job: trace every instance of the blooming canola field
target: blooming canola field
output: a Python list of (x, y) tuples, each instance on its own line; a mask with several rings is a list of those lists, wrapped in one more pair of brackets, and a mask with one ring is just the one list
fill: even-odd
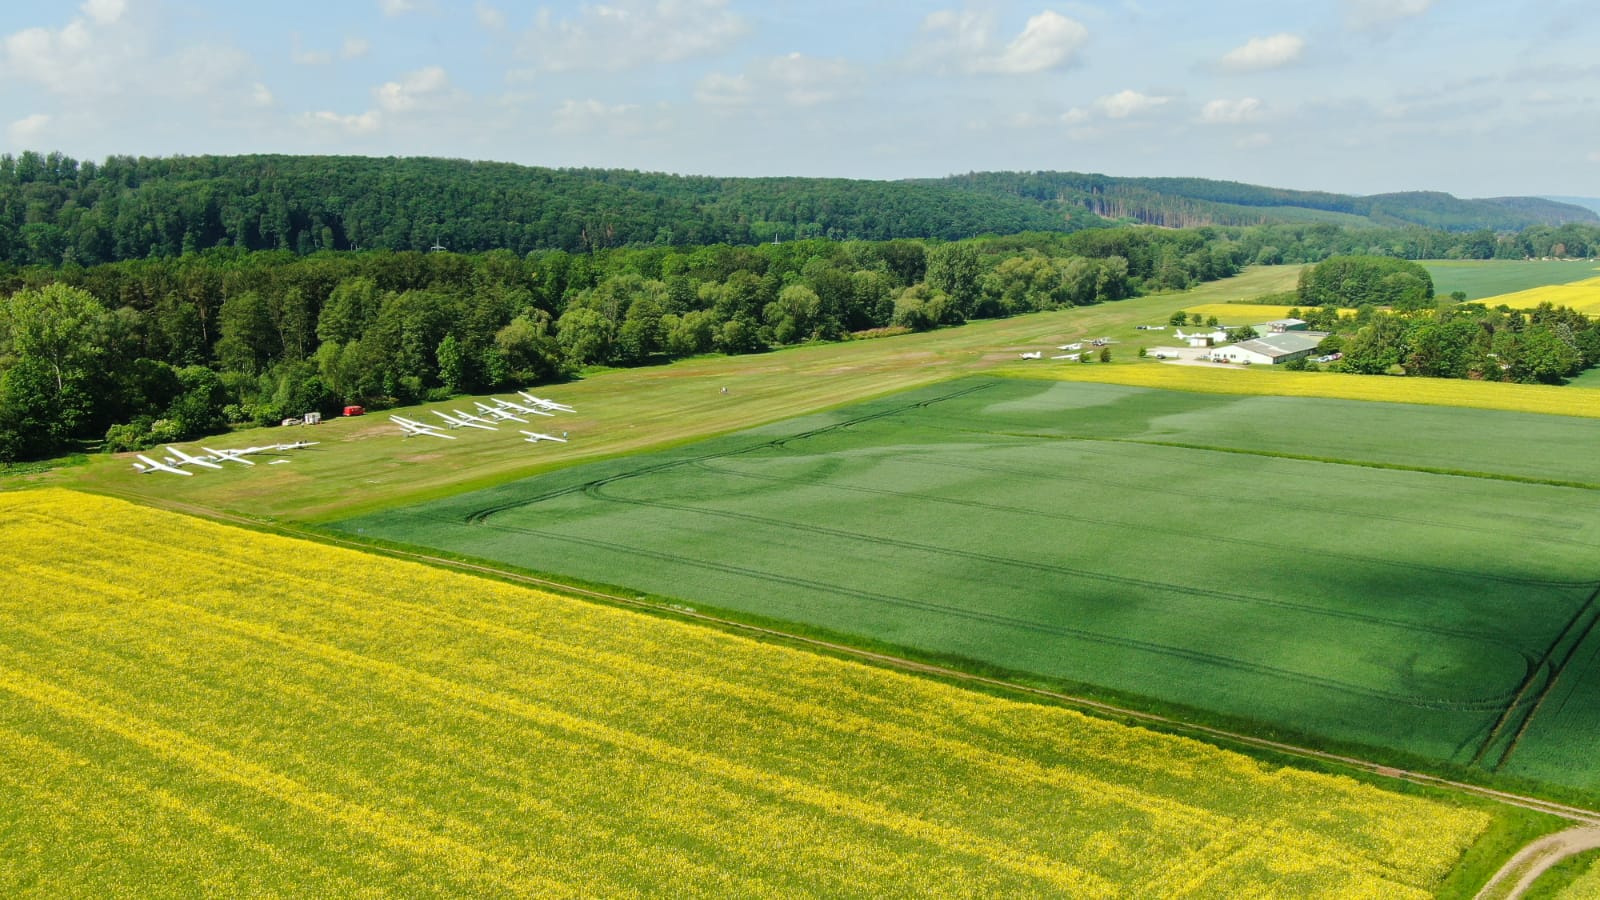
[(1428, 897), (1491, 821), (1486, 811), (1275, 765), (1200, 743), (684, 624), (392, 559), (224, 526), (90, 495), (44, 490), (0, 494), (0, 537), (17, 552), (0, 574), (0, 873), (4, 896), (148, 896), (153, 894), (478, 895), (1181, 896)]
[(1600, 315), (1600, 276), (1564, 284), (1544, 286), (1493, 296), (1477, 301), (1491, 307), (1502, 305), (1515, 309), (1533, 309), (1543, 303), (1549, 303), (1558, 307), (1566, 306), (1591, 316)]

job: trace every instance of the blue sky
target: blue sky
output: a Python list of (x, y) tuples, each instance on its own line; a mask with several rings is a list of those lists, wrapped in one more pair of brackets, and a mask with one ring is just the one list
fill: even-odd
[(1471, 196), (1548, 193), (1600, 197), (1600, 18), (1590, 2), (1489, 3), (1476, 0), (1327, 0), (1303, 3), (1019, 2), (628, 0), (538, 6), (486, 0), (352, 0), (227, 4), (180, 0), (88, 0), (79, 4), (9, 0), (0, 9), (0, 151), (59, 150), (77, 157), (263, 152), (446, 156), (552, 166), (597, 166), (705, 174), (900, 178), (1000, 169), (1060, 169), (1124, 175), (1198, 176), (1355, 193), (1426, 189)]

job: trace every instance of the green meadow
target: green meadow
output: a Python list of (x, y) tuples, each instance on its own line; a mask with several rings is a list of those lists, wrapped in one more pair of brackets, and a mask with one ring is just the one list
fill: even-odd
[(639, 591), (989, 670), (1328, 746), (1363, 748), (1383, 757), (1535, 780), (1565, 795), (1600, 796), (1600, 773), (1586, 763), (1589, 738), (1600, 729), (1600, 641), (1595, 632), (1600, 489), (1590, 421), (1556, 416), (1303, 398), (1219, 396), (1103, 385), (971, 377), (653, 453), (612, 459), (339, 523), (348, 532)]
[(1582, 280), (1600, 275), (1600, 264), (1590, 260), (1439, 260), (1421, 262), (1434, 279), (1436, 296), (1445, 297), (1457, 290), (1463, 291), (1470, 302), (1506, 293)]

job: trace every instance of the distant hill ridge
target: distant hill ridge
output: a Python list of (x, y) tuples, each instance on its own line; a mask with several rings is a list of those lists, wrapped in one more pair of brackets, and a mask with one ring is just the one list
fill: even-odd
[(755, 243), (811, 237), (880, 240), (918, 237), (948, 239), (1029, 231), (1071, 231), (1123, 221), (1169, 226), (1317, 223), (1358, 226), (1420, 226), (1457, 231), (1518, 229), (1533, 225), (1600, 221), (1594, 210), (1538, 198), (1459, 199), (1445, 193), (1418, 192), (1360, 197), (1191, 178), (1126, 178), (1065, 172), (1000, 172), (893, 181), (785, 177), (727, 178), (597, 169), (558, 169), (447, 159), (264, 155), (237, 156), (111, 157), (100, 163), (27, 152), (0, 156), (0, 263), (54, 265), (173, 255), (222, 245), (309, 253), (325, 249), (428, 249), (436, 244), (457, 251), (561, 249), (579, 251), (620, 245)]
[(920, 182), (927, 184), (946, 183), (979, 193), (1015, 195), (1058, 208), (1080, 206), (1100, 216), (1174, 227), (1320, 221), (1343, 225), (1418, 226), (1454, 231), (1517, 230), (1534, 225), (1600, 222), (1600, 214), (1583, 206), (1537, 197), (1462, 199), (1446, 193), (1419, 191), (1363, 196), (1292, 190), (1200, 178), (1138, 178), (1064, 172), (978, 173)]

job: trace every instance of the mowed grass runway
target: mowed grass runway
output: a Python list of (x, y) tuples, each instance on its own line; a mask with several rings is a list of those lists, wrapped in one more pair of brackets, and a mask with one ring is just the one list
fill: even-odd
[(1600, 772), (1589, 761), (1593, 734), (1600, 733), (1600, 641), (1595, 594), (1600, 584), (1600, 490), (1535, 482), (1554, 479), (1600, 485), (1593, 421), (1566, 417), (1285, 397), (1227, 397), (1113, 386), (985, 378), (962, 380), (654, 454), (587, 465), (496, 488), (341, 523), (362, 534), (633, 589), (1173, 707), (1252, 728), (1508, 773), (1600, 797)]
[(1479, 835), (1507, 817), (1480, 804), (1402, 795), (1344, 778), (1275, 766), (1201, 743), (670, 621), (396, 560), (239, 529), (64, 490), (0, 493), (0, 539), (18, 552), (0, 572), (0, 888), (5, 897), (295, 896), (824, 897), (962, 896), (1420, 898), (1433, 896)]

